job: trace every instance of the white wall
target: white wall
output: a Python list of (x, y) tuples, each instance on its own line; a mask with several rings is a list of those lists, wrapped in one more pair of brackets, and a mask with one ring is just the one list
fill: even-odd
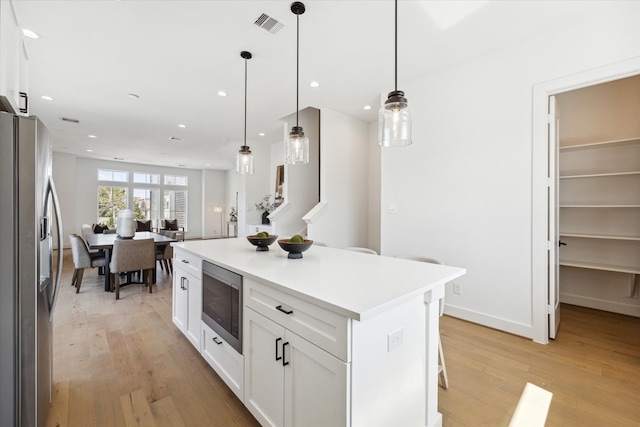
[[(319, 157), (320, 149), (320, 125), (321, 119), (319, 110), (311, 107), (299, 111), (299, 124), (303, 127), (305, 135), (309, 140), (309, 163), (305, 165), (285, 165), (285, 176), (283, 190), (285, 202), (270, 215), (275, 233), (284, 238), (299, 233), (304, 233), (306, 225), (302, 218), (320, 201)], [(287, 138), (292, 125), (295, 124), (295, 113), (284, 118), (285, 128), (283, 137)], [(271, 188), (269, 193), (273, 194), (275, 188)], [(275, 169), (271, 172), (275, 175)], [(285, 156), (283, 151), (281, 156)]]
[[(128, 171), (130, 175), (134, 172), (144, 172), (163, 173), (187, 176), (189, 181), (188, 194), (188, 221), (186, 238), (193, 237), (202, 238), (203, 210), (202, 171), (182, 168), (174, 168), (82, 158), (62, 153), (53, 152), (53, 175), (60, 198), (62, 216), (65, 236), (72, 233), (81, 234), (81, 225), (85, 223), (94, 224), (97, 220), (97, 189), (98, 185), (97, 172), (99, 168)], [(220, 183), (221, 187), (224, 188), (224, 183)], [(68, 246), (67, 238), (64, 244)], [(129, 206), (132, 200), (128, 200)]]
[[(226, 222), (229, 217), (228, 213), (229, 209), (225, 208), (226, 196), (225, 192), (226, 188), (226, 172), (217, 170), (202, 170), (202, 196), (203, 210), (201, 230), (202, 229), (202, 238), (224, 237), (227, 233), (226, 228)], [(222, 207), (222, 212), (214, 212), (217, 206)]]
[[(532, 88), (537, 83), (640, 55), (640, 2), (616, 2), (594, 14), (575, 19), (555, 31), (542, 33), (490, 54), (427, 76), (400, 87), (406, 93), (413, 111), (413, 145), (399, 150), (391, 149), (382, 151), (381, 194), (381, 252), (387, 255), (412, 253), (433, 256), (446, 264), (468, 268), (467, 275), (458, 280), (462, 285), (462, 295), (455, 295), (449, 287), (446, 295), (447, 313), (524, 336), (533, 337), (532, 295), (539, 283), (532, 283)], [(398, 213), (394, 215), (385, 213), (390, 204), (396, 205)]]
[(369, 161), (368, 128), (367, 123), (328, 109), (321, 109), (320, 189), (322, 209), (310, 219), (308, 230), (310, 239), (321, 241), (332, 247), (360, 246), (369, 247), (368, 207), (369, 199)]

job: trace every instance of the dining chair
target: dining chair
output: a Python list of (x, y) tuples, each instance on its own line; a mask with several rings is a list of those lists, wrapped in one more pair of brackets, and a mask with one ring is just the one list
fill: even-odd
[(168, 219), (162, 220), (161, 225), (160, 231), (167, 231), (171, 233), (170, 236), (168, 233), (167, 235), (179, 241), (184, 241), (184, 235), (185, 233), (184, 228), (178, 225), (178, 218), (172, 220)]
[(347, 248), (343, 248), (346, 250), (358, 252), (375, 255), (377, 255), (379, 254), (375, 251), (371, 249), (362, 247), (345, 247)]
[[(81, 227), (81, 233), (85, 244), (88, 248), (87, 235), (95, 234), (93, 229), (91, 225), (84, 223)], [(104, 257), (104, 249), (87, 249), (92, 256), (100, 256), (100, 255)], [(100, 275), (104, 274), (104, 268), (102, 265), (99, 269), (99, 273)]]
[(103, 234), (115, 234), (117, 231), (117, 229), (115, 228), (111, 229), (107, 229), (103, 230)]
[(115, 292), (116, 301), (119, 299), (120, 285), (119, 273), (142, 271), (142, 283), (149, 287), (149, 293), (152, 293), (152, 285), (151, 276), (156, 264), (155, 245), (154, 238), (137, 240), (131, 239), (118, 239), (114, 241), (113, 249), (109, 266), (110, 270), (110, 289)]
[(78, 234), (71, 234), (69, 237), (71, 245), (72, 257), (75, 267), (71, 283), (76, 289), (76, 293), (79, 293), (83, 278), (84, 268), (104, 267), (105, 263), (105, 257), (104, 252), (96, 253), (90, 253), (85, 241)]
[[(448, 379), (440, 334), (439, 333), (438, 344), (438, 355), (439, 373), (441, 384), (444, 389), (448, 389)], [(442, 264), (438, 259), (417, 255), (400, 255), (395, 257), (409, 260), (434, 264)], [(444, 312), (444, 297), (440, 300), (439, 311), (439, 316), (442, 316)]]
[[(168, 274), (172, 274), (173, 268), (172, 262), (173, 256), (173, 247), (169, 244), (164, 245), (158, 245), (156, 248), (156, 260), (160, 265), (161, 269), (166, 271)], [(167, 234), (162, 233), (170, 237), (172, 237)]]

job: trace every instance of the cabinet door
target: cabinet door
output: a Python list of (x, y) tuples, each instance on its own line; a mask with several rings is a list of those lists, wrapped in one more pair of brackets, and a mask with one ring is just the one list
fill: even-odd
[(201, 354), (203, 357), (241, 401), (244, 401), (244, 394), (243, 390), (244, 384), (244, 358), (238, 352), (207, 325), (201, 321), (202, 336), (201, 347)]
[(283, 426), (284, 371), (282, 363), (282, 347), (284, 336), (284, 328), (276, 323), (246, 307), (244, 311), (244, 322), (245, 391), (245, 405), (262, 426)]
[(174, 323), (184, 334), (187, 328), (188, 296), (188, 290), (184, 283), (187, 279), (187, 274), (182, 269), (175, 267), (173, 276), (174, 280), (173, 287), (173, 293), (172, 316)]
[(187, 306), (187, 322), (185, 334), (198, 351), (200, 351), (201, 323), (202, 305), (202, 281), (200, 277), (196, 277), (188, 273), (186, 283), (188, 299)]
[(348, 392), (349, 365), (292, 332), (286, 330), (283, 346), (283, 354), (285, 365), (285, 388), (284, 407), (285, 427), (303, 427), (348, 426), (347, 400)]

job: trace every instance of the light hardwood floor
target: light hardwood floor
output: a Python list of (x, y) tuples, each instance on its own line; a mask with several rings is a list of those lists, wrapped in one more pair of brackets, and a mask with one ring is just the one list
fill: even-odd
[[(52, 427), (133, 426), (258, 426), (255, 420), (171, 322), (171, 277), (158, 269), (158, 281), (151, 295), (140, 284), (123, 288), (120, 301), (115, 301), (114, 294), (103, 292), (102, 278), (95, 269), (86, 271), (80, 295), (70, 285), (73, 267), (69, 252), (65, 251), (63, 283), (54, 318), (54, 397), (47, 425)], [(531, 382), (554, 393), (546, 426), (640, 426), (640, 319), (564, 305), (558, 339), (545, 346), (514, 336), (446, 316), (442, 318), (441, 331), (450, 385), (448, 390), (439, 389), (439, 408), (443, 415), (443, 426), (507, 426), (526, 382)]]

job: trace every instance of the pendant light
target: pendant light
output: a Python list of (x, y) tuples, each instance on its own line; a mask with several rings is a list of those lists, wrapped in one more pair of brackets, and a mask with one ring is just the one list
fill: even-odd
[(243, 51), (239, 54), (245, 61), (245, 71), (244, 90), (245, 94), (244, 105), (244, 142), (237, 155), (236, 169), (236, 173), (245, 174), (254, 174), (255, 170), (254, 165), (254, 159), (249, 146), (247, 146), (246, 138), (247, 130), (247, 61), (252, 58), (252, 54), (247, 51)]
[(309, 140), (305, 135), (303, 129), (298, 122), (299, 104), (299, 16), (305, 12), (305, 7), (303, 3), (299, 2), (295, 2), (291, 4), (291, 10), (296, 16), (296, 68), (296, 125), (292, 127), (288, 140), (285, 143), (285, 160), (286, 164), (305, 164), (309, 163)]
[(412, 144), (411, 127), (411, 116), (407, 100), (404, 96), (404, 92), (397, 89), (397, 68), (398, 22), (398, 0), (395, 0), (395, 89), (388, 94), (388, 98), (385, 103), (381, 108), (379, 114), (379, 122), (378, 143), (383, 147), (399, 147)]

